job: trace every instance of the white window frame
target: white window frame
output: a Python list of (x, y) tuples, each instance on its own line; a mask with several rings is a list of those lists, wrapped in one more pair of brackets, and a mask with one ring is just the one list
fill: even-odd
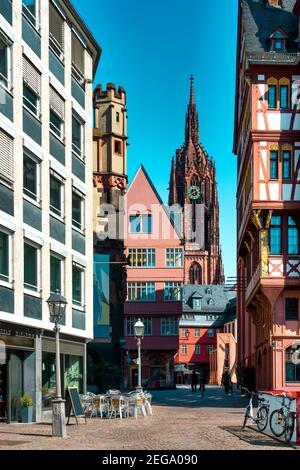
[[(61, 255), (51, 250), (50, 253), (50, 258), (53, 257), (59, 260), (61, 264), (60, 263), (61, 279), (61, 288), (60, 292), (64, 297), (65, 293), (65, 258)], [(51, 293), (51, 270), (50, 273), (50, 287), (49, 289)]]
[[(73, 217), (72, 220), (72, 229), (73, 229), (83, 234), (85, 230), (84, 231), (85, 223), (85, 201), (84, 194), (79, 191), (73, 186), (72, 189), (72, 200), (73, 198), (73, 193), (74, 193), (81, 198), (81, 210), (80, 208), (81, 216), (81, 227), (79, 227), (73, 223)], [(73, 200), (72, 202), (72, 211), (73, 209)]]
[[(25, 243), (33, 247), (37, 250), (37, 283), (36, 290), (32, 290), (28, 288), (25, 287), (25, 278), (24, 281), (24, 294), (40, 298), (42, 295), (42, 278), (41, 271), (42, 273), (41, 267), (42, 251), (42, 247), (36, 243), (31, 240), (24, 238), (23, 245), (24, 248)], [(25, 256), (24, 259), (23, 264), (25, 261)], [(34, 287), (36, 286), (31, 286)]]
[(0, 232), (1, 232), (8, 236), (8, 248), (9, 252), (8, 261), (8, 274), (7, 281), (3, 280), (0, 279), (0, 285), (4, 287), (12, 288), (13, 286), (14, 281), (13, 274), (13, 238), (14, 233), (10, 231), (10, 230), (3, 226), (0, 226)]
[[(171, 282), (165, 282), (164, 285), (164, 301), (167, 302), (180, 302), (182, 299), (182, 282), (178, 281), (172, 282), (174, 281), (169, 281)], [(174, 298), (170, 299), (166, 297), (166, 292), (167, 288), (168, 290), (172, 289), (174, 291), (177, 287), (179, 290), (179, 298)]]
[[(23, 16), (35, 30), (39, 32), (40, 30), (40, 0), (35, 0), (35, 16), (33, 16), (31, 12), (23, 2), (22, 0), (22, 14)], [(26, 9), (30, 16), (30, 18), (24, 13), (23, 9)], [(30, 20), (31, 17), (35, 19), (36, 25), (35, 25), (33, 21)]]
[[(129, 256), (135, 256), (136, 258), (140, 255), (141, 257), (146, 256), (146, 264), (142, 266), (140, 266), (136, 263), (137, 264), (132, 264), (132, 258), (130, 259), (131, 263), (131, 264), (129, 268), (143, 268), (141, 269), (148, 268), (155, 268), (156, 266), (156, 249), (154, 248), (129, 248), (128, 251)], [(149, 265), (149, 261), (154, 255), (154, 261), (155, 261), (154, 265)]]
[(24, 173), (23, 176), (23, 199), (24, 199), (39, 207), (40, 207), (41, 201), (41, 162), (36, 156), (32, 154), (24, 148), (23, 149), (23, 173), (24, 171), (24, 155), (33, 160), (36, 164), (36, 179), (37, 191), (36, 200), (29, 195), (25, 194), (24, 190), (28, 191), (24, 186)]
[(207, 353), (209, 356), (210, 352), (212, 352), (213, 351), (215, 347), (213, 346), (215, 345), (207, 345)]
[[(0, 84), (4, 89), (10, 93), (12, 93), (12, 43), (3, 35), (5, 34), (1, 34), (1, 29), (0, 32), (0, 38), (5, 45), (6, 47), (7, 70), (7, 77), (1, 75), (0, 78)], [(3, 83), (3, 79), (5, 82), (7, 83)]]
[[(63, 143), (65, 142), (65, 123), (61, 116), (58, 115), (53, 108), (50, 107), (49, 116), (49, 128), (51, 133), (58, 139)], [(51, 121), (50, 117), (52, 112), (60, 121), (60, 128), (57, 128)]]
[(200, 356), (201, 354), (201, 345), (195, 345), (195, 354), (196, 356)]
[[(161, 336), (167, 337), (178, 336), (179, 334), (179, 323), (178, 319), (170, 316), (162, 316), (160, 319), (160, 332)], [(169, 333), (167, 333), (163, 331), (165, 328), (165, 331), (169, 331)]]
[[(61, 221), (65, 221), (65, 181), (60, 177), (52, 170), (50, 170), (49, 185), (49, 210), (51, 215)], [(52, 207), (50, 203), (50, 193), (51, 189), (50, 182), (51, 177), (57, 180), (60, 184), (60, 193), (61, 211), (61, 215), (58, 214), (54, 211), (53, 211)]]
[(207, 337), (210, 338), (214, 338), (214, 329), (209, 328), (207, 331)]
[[(170, 268), (182, 268), (183, 266), (184, 253), (182, 248), (166, 248), (165, 251), (165, 267)], [(168, 252), (172, 252), (169, 255), (169, 257), (172, 257), (174, 262), (174, 264), (170, 266), (167, 265)], [(181, 264), (177, 265), (176, 262), (176, 252), (178, 252), (178, 255), (181, 251)]]
[(181, 346), (181, 354), (184, 356), (186, 356), (188, 351), (187, 345), (183, 344)]
[(72, 132), (72, 153), (82, 161), (84, 162), (85, 160), (85, 151), (84, 153), (85, 145), (85, 141), (84, 136), (85, 138), (85, 133), (84, 128), (85, 130), (85, 124), (86, 124), (73, 110), (72, 115), (72, 119), (73, 121), (73, 117), (80, 125), (81, 143), (81, 148), (78, 148), (76, 144), (73, 143), (73, 129)]
[(23, 91), (23, 106), (26, 110), (28, 112), (33, 116), (39, 121), (41, 122), (41, 97), (31, 89), (31, 88), (23, 79), (23, 90), (25, 85), (36, 97), (37, 99), (37, 106), (36, 106), (32, 104), (32, 106), (36, 109), (36, 113), (35, 113), (26, 105), (26, 101), (29, 101), (25, 96)]
[[(73, 284), (73, 269), (74, 267), (81, 271), (81, 296), (82, 300), (80, 305), (76, 303), (74, 303), (73, 294), (73, 288), (72, 289), (72, 308), (78, 311), (85, 311), (85, 275), (86, 271), (84, 267), (73, 262), (72, 267), (72, 282)], [(72, 283), (72, 287), (73, 287), (73, 285)]]
[[(127, 285), (127, 301), (130, 302), (155, 302), (156, 298), (155, 283), (153, 282), (128, 282)], [(148, 299), (149, 298), (144, 299), (140, 298), (139, 300), (137, 294), (138, 290), (143, 290), (141, 289), (146, 288), (147, 295), (149, 295), (148, 291), (152, 291), (152, 287), (154, 287), (154, 298)], [(134, 294), (135, 298), (131, 299), (129, 297), (129, 292), (134, 292)]]
[[(63, 35), (63, 45), (59, 44), (57, 40), (55, 38), (51, 33), (50, 28), (50, 21), (49, 24), (49, 47), (50, 49), (61, 62), (64, 63), (65, 53), (65, 32)], [(57, 11), (57, 14), (60, 15), (63, 21), (63, 28), (65, 28), (66, 17), (63, 12), (59, 7), (59, 5), (55, 2), (50, 0), (49, 5), (49, 20), (50, 18), (50, 5), (52, 5), (52, 8)]]

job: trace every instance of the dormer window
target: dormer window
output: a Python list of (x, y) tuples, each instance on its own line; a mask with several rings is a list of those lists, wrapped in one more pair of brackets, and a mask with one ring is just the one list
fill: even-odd
[(193, 309), (201, 309), (201, 299), (193, 299)]
[(281, 29), (277, 29), (270, 37), (271, 45), (271, 51), (276, 52), (285, 52), (286, 50), (286, 42), (288, 38), (288, 37)]

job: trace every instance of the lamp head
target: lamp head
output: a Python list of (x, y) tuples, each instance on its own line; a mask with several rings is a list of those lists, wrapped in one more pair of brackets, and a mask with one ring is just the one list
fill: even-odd
[(134, 327), (135, 336), (138, 338), (142, 338), (144, 335), (145, 326), (144, 325), (141, 320), (140, 318), (135, 324)]
[(49, 308), (50, 317), (50, 321), (54, 323), (57, 326), (64, 316), (66, 308), (67, 302), (64, 296), (62, 296), (58, 290), (57, 290), (55, 294), (51, 294), (48, 300), (47, 301)]

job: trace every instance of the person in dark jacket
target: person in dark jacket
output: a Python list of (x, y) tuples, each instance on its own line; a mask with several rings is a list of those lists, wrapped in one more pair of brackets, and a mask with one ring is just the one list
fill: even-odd
[(204, 397), (206, 381), (207, 381), (206, 373), (204, 369), (201, 369), (200, 374), (200, 382), (199, 391), (201, 392), (202, 396), (203, 397)]
[(192, 392), (196, 392), (197, 386), (197, 381), (198, 383), (197, 376), (195, 371), (194, 369), (192, 375), (191, 380)]
[(231, 389), (231, 378), (230, 374), (228, 370), (225, 370), (222, 377), (222, 385), (224, 386), (224, 390), (227, 395)]

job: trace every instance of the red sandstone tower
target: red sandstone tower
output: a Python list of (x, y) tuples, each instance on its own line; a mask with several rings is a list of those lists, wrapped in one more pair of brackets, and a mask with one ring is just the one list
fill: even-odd
[(209, 156), (199, 141), (199, 125), (194, 90), (194, 79), (192, 75), (190, 89), (190, 99), (186, 116), (185, 137), (185, 144), (176, 151), (176, 158), (172, 160), (169, 194), (169, 202), (170, 206), (177, 204), (183, 209), (183, 218), (185, 261), (185, 267), (184, 280), (185, 284), (203, 284), (207, 285), (214, 284), (222, 284), (224, 279), (219, 236), (219, 209), (217, 189), (215, 164)]

